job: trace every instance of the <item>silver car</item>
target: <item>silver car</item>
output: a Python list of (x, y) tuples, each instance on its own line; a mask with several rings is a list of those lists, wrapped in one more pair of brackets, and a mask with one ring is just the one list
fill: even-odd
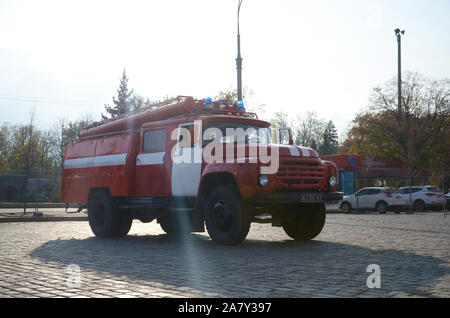
[(384, 215), (388, 210), (399, 210), (404, 204), (404, 200), (402, 196), (389, 188), (383, 187), (366, 187), (349, 196), (344, 196), (343, 200), (340, 205), (340, 209), (345, 213), (349, 213), (353, 210), (375, 210)]

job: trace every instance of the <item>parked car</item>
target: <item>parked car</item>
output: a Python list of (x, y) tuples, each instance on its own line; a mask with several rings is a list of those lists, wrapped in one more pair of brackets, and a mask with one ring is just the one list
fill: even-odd
[(402, 196), (405, 202), (405, 207), (409, 207), (411, 201), (414, 211), (418, 212), (423, 211), (427, 209), (438, 210), (442, 210), (444, 205), (444, 195), (442, 190), (437, 187), (433, 186), (413, 186), (409, 187), (403, 187), (399, 189), (399, 192)]
[(353, 210), (375, 210), (384, 215), (389, 210), (398, 210), (405, 204), (402, 196), (389, 188), (383, 187), (367, 187), (360, 190), (353, 194), (348, 196), (344, 196), (343, 200), (340, 204), (340, 208), (344, 213), (349, 213)]
[(446, 209), (449, 210), (450, 208), (450, 192), (449, 192), (445, 195), (446, 203)]

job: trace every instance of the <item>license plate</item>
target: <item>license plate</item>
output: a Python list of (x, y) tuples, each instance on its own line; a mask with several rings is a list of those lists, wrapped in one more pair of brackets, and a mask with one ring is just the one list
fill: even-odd
[(321, 194), (302, 194), (301, 197), (302, 201), (307, 202), (320, 202), (322, 201), (322, 197)]

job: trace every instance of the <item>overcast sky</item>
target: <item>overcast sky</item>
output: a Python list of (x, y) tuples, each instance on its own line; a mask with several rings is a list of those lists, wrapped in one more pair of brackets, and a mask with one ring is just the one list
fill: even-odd
[[(188, 95), (202, 98), (215, 95), (220, 91), (236, 87), (236, 22), (237, 0), (66, 1), (0, 1), (0, 122), (27, 122), (31, 110), (35, 107), (38, 123), (41, 128), (49, 127), (60, 118), (76, 119), (89, 112), (98, 118), (115, 93), (124, 67), (129, 77), (129, 87), (139, 94), (152, 99), (160, 99), (167, 95)], [(419, 1), (415, 0), (320, 0), (303, 1), (297, 0), (243, 0), (241, 11), (241, 33), (243, 65), (243, 84), (255, 93), (249, 103), (267, 105), (268, 114), (281, 110), (293, 117), (311, 110), (316, 111), (320, 118), (334, 121), (341, 136), (356, 113), (366, 106), (371, 88), (396, 76), (397, 59), (394, 28), (407, 29), (403, 41), (403, 69), (417, 71), (433, 78), (450, 78), (450, 0)]]

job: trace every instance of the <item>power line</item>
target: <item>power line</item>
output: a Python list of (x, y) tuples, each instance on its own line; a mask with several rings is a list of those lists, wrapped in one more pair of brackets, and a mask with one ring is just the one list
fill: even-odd
[(0, 99), (2, 99), (20, 101), (35, 103), (64, 105), (71, 106), (73, 106), (90, 107), (88, 108), (96, 107), (94, 108), (105, 107), (103, 106), (98, 105), (76, 102), (74, 102), (66, 100), (60, 100), (52, 98), (36, 98), (6, 94), (0, 94)]

